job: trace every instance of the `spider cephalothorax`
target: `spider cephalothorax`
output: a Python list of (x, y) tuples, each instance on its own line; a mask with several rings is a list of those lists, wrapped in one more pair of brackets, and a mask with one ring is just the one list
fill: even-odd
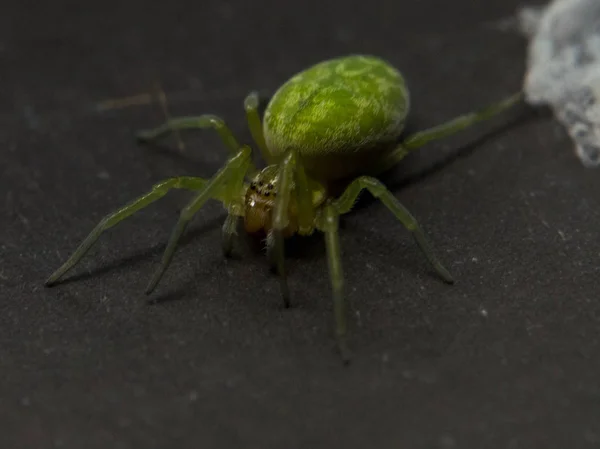
[[(277, 192), (277, 165), (270, 165), (253, 176), (246, 190), (244, 198), (244, 225), (246, 232), (252, 234), (265, 232), (268, 233), (272, 227), (272, 214), (275, 204)], [(295, 233), (297, 226), (288, 226), (290, 229), (286, 233)]]
[[(268, 234), (273, 228), (273, 217), (279, 186), (279, 165), (273, 164), (256, 173), (251, 179), (245, 191), (244, 197), (243, 218), (245, 231), (250, 234), (261, 233)], [(295, 183), (292, 179), (290, 188), (291, 192), (286, 215), (288, 221), (287, 225), (282, 231), (283, 237), (289, 237), (297, 233), (304, 235), (314, 232), (314, 223), (301, 229), (298, 220), (298, 206), (295, 193)], [(324, 188), (314, 181), (310, 181), (312, 203), (315, 208), (324, 200)]]

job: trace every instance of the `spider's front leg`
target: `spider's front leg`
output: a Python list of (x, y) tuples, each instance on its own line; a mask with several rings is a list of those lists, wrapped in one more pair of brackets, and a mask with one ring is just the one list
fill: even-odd
[[(241, 147), (233, 132), (220, 117), (210, 114), (205, 114), (198, 116), (188, 116), (171, 119), (162, 125), (156, 128), (139, 132), (136, 136), (140, 142), (149, 142), (154, 141), (176, 131), (190, 129), (214, 129), (219, 135), (229, 152), (230, 156), (235, 156)], [(273, 158), (265, 143), (260, 117), (258, 113), (259, 99), (257, 92), (252, 92), (245, 98), (244, 105), (248, 126), (255, 142), (266, 161), (270, 163)], [(237, 205), (232, 203), (228, 209), (229, 213), (222, 228), (223, 239), (222, 247), (225, 257), (230, 257), (233, 247), (233, 238), (237, 233), (238, 218), (244, 214)], [(247, 171), (249, 175), (253, 175), (258, 171), (251, 160), (248, 163), (249, 167)], [(241, 189), (242, 178), (232, 187), (232, 191)]]
[(289, 223), (289, 206), (291, 194), (293, 187), (293, 173), (295, 157), (295, 152), (288, 152), (280, 162), (277, 181), (277, 197), (273, 211), (272, 224), (272, 229), (268, 231), (267, 244), (268, 259), (275, 267), (280, 280), (280, 286), (282, 298), (286, 308), (290, 306), (290, 298), (285, 269), (285, 257), (283, 232)]
[(79, 262), (103, 233), (114, 226), (140, 210), (148, 206), (164, 196), (172, 189), (200, 190), (206, 185), (207, 181), (201, 178), (189, 177), (178, 177), (165, 180), (154, 185), (151, 191), (137, 198), (116, 211), (104, 217), (91, 232), (64, 264), (60, 267), (47, 279), (46, 284), (48, 286), (52, 285)]
[(335, 333), (338, 346), (341, 355), (345, 363), (350, 362), (350, 353), (347, 346), (347, 330), (346, 307), (343, 295), (343, 284), (344, 284), (338, 228), (339, 214), (331, 202), (327, 202), (320, 210), (320, 214), (317, 217), (317, 224), (319, 229), (324, 233), (326, 246), (329, 272), (333, 298), (335, 325)]
[(285, 265), (284, 237), (283, 232), (290, 224), (290, 202), (293, 198), (299, 234), (304, 235), (311, 233), (314, 228), (314, 220), (315, 214), (312, 197), (312, 191), (302, 163), (295, 151), (291, 150), (285, 154), (279, 164), (277, 179), (277, 198), (273, 209), (272, 228), (267, 235), (267, 245), (268, 259), (275, 267), (280, 279), (281, 292), (284, 303), (287, 308), (290, 304)]
[(237, 215), (241, 207), (240, 200), (240, 193), (244, 179), (251, 163), (251, 151), (249, 147), (245, 146), (239, 149), (236, 155), (232, 156), (224, 166), (207, 183), (203, 188), (180, 213), (180, 217), (172, 233), (162, 258), (160, 266), (146, 288), (146, 294), (150, 294), (155, 288), (172, 260), (179, 239), (196, 212), (211, 198), (220, 197), (231, 215)]

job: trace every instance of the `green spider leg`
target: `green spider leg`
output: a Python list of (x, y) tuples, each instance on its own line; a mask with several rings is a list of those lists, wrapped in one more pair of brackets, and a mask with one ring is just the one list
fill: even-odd
[(338, 234), (338, 216), (350, 211), (362, 190), (366, 189), (375, 197), (379, 199), (407, 229), (411, 231), (418, 245), (428, 260), (445, 282), (452, 284), (454, 282), (451, 275), (438, 260), (417, 221), (410, 213), (381, 182), (374, 178), (365, 176), (361, 176), (352, 181), (343, 193), (336, 200), (330, 200), (319, 209), (316, 222), (318, 227), (325, 235), (329, 272), (333, 295), (335, 322), (335, 334), (341, 354), (345, 361), (350, 360), (346, 342), (347, 325), (343, 287), (344, 282), (341, 259), (341, 252)]
[[(193, 116), (179, 117), (168, 120), (162, 125), (154, 129), (142, 131), (137, 134), (138, 140), (142, 142), (150, 142), (165, 136), (176, 131), (188, 129), (206, 129), (211, 128), (216, 130), (224, 144), (228, 149), (231, 156), (236, 154), (241, 146), (232, 131), (220, 117), (210, 114), (205, 114), (198, 116)], [(258, 93), (252, 92), (244, 99), (244, 105), (246, 113), (247, 123), (252, 136), (265, 161), (269, 164), (273, 163), (275, 158), (267, 146), (264, 137), (261, 119), (258, 112), (259, 100)], [(249, 173), (253, 174), (257, 172), (256, 167), (251, 163)]]
[(436, 271), (445, 282), (452, 284), (454, 281), (448, 270), (444, 268), (435, 255), (433, 249), (417, 221), (412, 215), (381, 182), (373, 177), (362, 176), (355, 179), (337, 199), (331, 204), (340, 215), (349, 212), (355, 203), (361, 191), (364, 189), (368, 190), (372, 195), (380, 200), (392, 213), (412, 234), (417, 244)]
[(380, 173), (391, 168), (401, 161), (407, 154), (433, 141), (448, 137), (466, 129), (476, 124), (490, 119), (511, 108), (522, 101), (524, 95), (521, 91), (500, 101), (474, 112), (459, 116), (447, 122), (425, 130), (417, 132), (407, 137), (400, 145), (385, 156), (376, 165), (375, 173)]
[(335, 333), (336, 339), (340, 353), (345, 363), (349, 363), (350, 355), (346, 342), (347, 332), (346, 307), (343, 295), (343, 288), (344, 280), (341, 261), (341, 252), (338, 229), (339, 213), (329, 201), (322, 207), (320, 216), (318, 218), (318, 227), (324, 233), (325, 239), (329, 272), (332, 289), (335, 324)]
[[(250, 156), (248, 156), (248, 160), (244, 162), (246, 167), (242, 174), (241, 168), (238, 176), (232, 176), (226, 183), (226, 194), (223, 201), (228, 211), (228, 214), (222, 228), (222, 250), (225, 257), (230, 257), (233, 246), (233, 239), (237, 232), (237, 228), (239, 220), (245, 214), (242, 191), (245, 187), (244, 182), (247, 171), (250, 169), (251, 163)], [(251, 151), (249, 147), (245, 147), (247, 151)]]
[(289, 151), (280, 162), (278, 170), (278, 178), (277, 197), (273, 211), (272, 228), (268, 233), (267, 242), (267, 248), (268, 258), (275, 267), (280, 280), (280, 286), (282, 298), (286, 307), (290, 307), (290, 298), (284, 260), (285, 256), (284, 245), (283, 230), (289, 225), (289, 218), (288, 216), (290, 199), (293, 187), (293, 173), (295, 157), (295, 152)]
[(250, 132), (262, 155), (268, 165), (276, 163), (276, 158), (266, 144), (264, 136), (262, 122), (258, 111), (259, 103), (259, 96), (257, 92), (252, 92), (247, 95), (244, 101), (247, 121)]
[(300, 235), (306, 235), (311, 233), (314, 229), (314, 223), (316, 214), (313, 199), (313, 191), (317, 190), (324, 192), (324, 188), (313, 180), (308, 177), (305, 170), (304, 165), (298, 157), (295, 158), (294, 176), (295, 186), (294, 191), (296, 198), (298, 227)]
[(233, 247), (233, 239), (236, 234), (237, 236), (237, 228), (239, 220), (239, 216), (235, 214), (229, 213), (223, 225), (222, 230), (222, 252), (225, 257), (230, 257), (232, 253)]
[(272, 229), (268, 232), (267, 241), (267, 248), (268, 258), (276, 270), (280, 280), (281, 295), (285, 306), (289, 307), (290, 303), (285, 266), (284, 237), (283, 232), (290, 223), (289, 216), (290, 202), (293, 198), (295, 201), (299, 232), (302, 235), (307, 235), (314, 230), (315, 209), (313, 204), (312, 189), (303, 166), (295, 151), (288, 151), (279, 162), (277, 182), (277, 197), (273, 210)]
[(65, 263), (54, 272), (46, 281), (46, 285), (52, 285), (79, 262), (103, 233), (140, 210), (148, 206), (166, 195), (170, 190), (175, 189), (200, 190), (208, 183), (205, 179), (193, 177), (177, 177), (162, 181), (154, 185), (151, 191), (135, 199), (126, 205), (114, 212), (104, 217), (89, 234)]
[[(149, 142), (154, 141), (171, 133), (179, 130), (190, 129), (204, 129), (211, 128), (216, 130), (229, 152), (230, 156), (236, 155), (241, 146), (231, 130), (220, 117), (210, 114), (206, 114), (199, 116), (190, 116), (174, 118), (169, 120), (162, 125), (153, 129), (142, 131), (137, 134), (137, 139), (142, 142)], [(258, 170), (251, 164), (249, 172), (254, 173)]]
[(243, 146), (238, 151), (236, 155), (232, 156), (224, 166), (208, 181), (204, 187), (188, 204), (180, 213), (180, 217), (173, 230), (162, 258), (161, 263), (147, 287), (145, 293), (149, 294), (154, 290), (173, 258), (178, 241), (193, 217), (209, 199), (220, 197), (231, 215), (240, 213), (243, 208), (241, 190), (245, 176), (251, 165), (251, 151), (249, 147)]
[[(136, 137), (142, 142), (154, 141), (171, 133), (187, 129), (204, 129), (211, 128), (217, 131), (223, 142), (229, 151), (230, 156), (236, 155), (241, 146), (232, 131), (221, 118), (211, 114), (206, 114), (198, 116), (177, 117), (166, 121), (163, 125), (156, 128), (139, 132)], [(250, 92), (245, 99), (244, 104), (248, 125), (253, 138), (265, 160), (269, 163), (275, 159), (266, 144), (263, 133), (262, 124), (258, 111), (259, 97), (257, 92)], [(233, 248), (233, 238), (237, 233), (237, 227), (241, 213), (229, 213), (222, 229), (223, 233), (222, 248), (223, 252), (226, 257), (230, 256)], [(248, 172), (251, 176), (257, 172), (256, 167), (250, 161)]]

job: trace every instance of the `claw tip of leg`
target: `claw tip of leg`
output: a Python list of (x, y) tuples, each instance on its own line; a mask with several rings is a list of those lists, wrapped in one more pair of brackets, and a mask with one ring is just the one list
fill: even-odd
[(44, 283), (44, 285), (47, 287), (53, 286), (56, 282), (57, 281), (57, 277), (55, 275), (51, 275)]

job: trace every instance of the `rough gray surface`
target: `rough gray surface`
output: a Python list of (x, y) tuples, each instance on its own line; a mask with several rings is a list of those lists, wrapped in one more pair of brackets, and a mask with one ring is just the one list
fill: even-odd
[[(166, 177), (181, 174), (211, 175), (226, 157), (218, 138), (209, 132), (185, 134), (186, 157), (137, 146), (132, 137), (136, 130), (159, 124), (164, 119), (157, 103), (100, 111), (95, 106), (104, 100), (150, 92), (155, 81), (168, 93), (171, 114), (218, 113), (247, 141), (242, 102), (251, 88), (271, 92), (292, 73), (324, 58), (363, 51), (387, 58), (404, 71), (414, 95), (413, 127), (424, 128), (501, 98), (520, 87), (526, 44), (517, 34), (497, 29), (516, 10), (518, 1), (351, 2), (346, 0), (182, 2), (51, 2), (7, 7), (0, 17), (0, 199), (0, 446), (4, 448), (333, 448), (586, 448), (600, 445), (599, 288), (600, 172), (584, 169), (572, 152), (569, 137), (548, 113), (501, 121), (424, 149), (393, 174), (394, 192), (419, 220), (458, 281), (450, 288), (434, 276), (410, 237), (382, 205), (368, 200), (344, 220), (342, 240), (348, 297), (354, 314), (352, 330), (353, 365), (343, 368), (333, 348), (330, 293), (321, 238), (297, 246), (290, 256), (290, 284), (295, 308), (282, 311), (277, 285), (261, 255), (245, 249), (241, 260), (223, 261), (219, 243), (223, 209), (212, 203), (199, 214), (150, 306), (142, 294), (187, 194), (176, 193), (110, 232), (63, 284), (47, 290), (42, 284), (101, 217)], [(481, 142), (478, 137), (500, 130)]]

